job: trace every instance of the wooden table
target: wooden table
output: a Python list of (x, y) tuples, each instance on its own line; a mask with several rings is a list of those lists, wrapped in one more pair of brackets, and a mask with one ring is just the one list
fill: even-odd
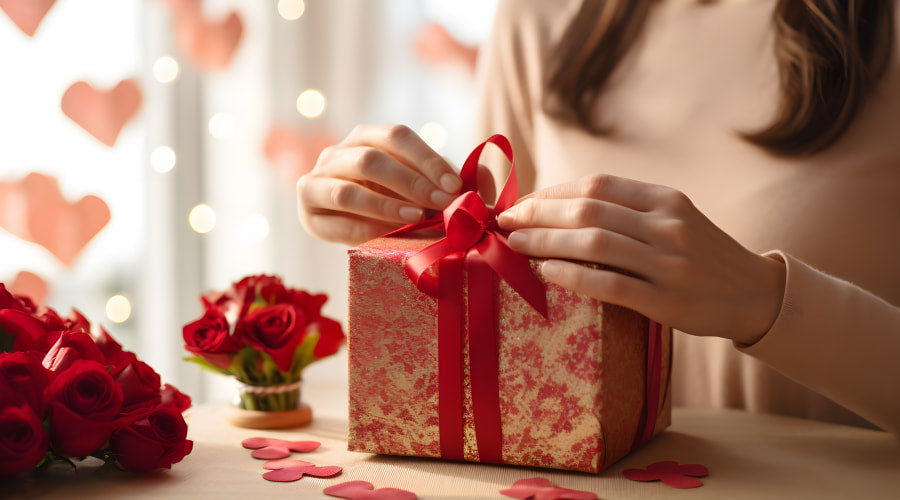
[[(235, 428), (226, 423), (224, 405), (200, 405), (188, 411), (189, 437), (194, 440), (194, 451), (171, 470), (141, 475), (84, 466), (75, 471), (62, 468), (0, 480), (0, 498), (182, 498), (305, 499), (330, 498), (321, 493), (325, 486), (352, 480), (367, 480), (377, 487), (397, 487), (416, 492), (420, 498), (505, 498), (497, 492), (521, 478), (544, 477), (561, 487), (594, 491), (603, 499), (630, 498), (711, 498), (722, 499), (765, 498), (856, 499), (900, 498), (900, 445), (895, 437), (880, 432), (799, 419), (726, 410), (718, 411), (675, 409), (672, 426), (645, 446), (599, 475), (517, 467), (445, 462), (439, 460), (371, 455), (346, 451), (346, 383), (339, 380), (308, 383), (303, 397), (312, 404), (316, 417), (309, 427), (288, 431), (264, 431)], [(322, 465), (341, 465), (343, 474), (329, 479), (306, 477), (294, 483), (273, 483), (261, 479), (263, 461), (256, 460), (239, 444), (243, 438), (262, 435), (323, 442), (320, 450), (292, 456)], [(660, 460), (705, 464), (711, 470), (700, 489), (676, 490), (658, 482), (640, 483), (623, 478), (623, 469), (641, 468)]]

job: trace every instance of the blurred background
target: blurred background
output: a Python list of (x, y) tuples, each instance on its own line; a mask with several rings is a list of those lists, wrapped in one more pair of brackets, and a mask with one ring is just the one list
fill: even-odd
[[(402, 123), (417, 131), (456, 166), (479, 139), (470, 135), (476, 94), (475, 71), (478, 49), (489, 33), (495, 2), (474, 0), (10, 0), (0, 6), (0, 283), (64, 313), (75, 307), (183, 391), (199, 402), (228, 400), (232, 394), (231, 381), (183, 362), (182, 326), (202, 315), (199, 294), (224, 289), (247, 274), (263, 273), (280, 275), (288, 286), (329, 294), (324, 313), (346, 324), (346, 247), (313, 240), (297, 221), (294, 185), (324, 147), (341, 139), (358, 123)], [(307, 368), (305, 380), (347, 377), (344, 352)]]

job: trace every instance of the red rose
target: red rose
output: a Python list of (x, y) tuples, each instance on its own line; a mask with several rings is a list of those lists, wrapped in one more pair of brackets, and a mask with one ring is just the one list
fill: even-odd
[(320, 337), (313, 351), (313, 355), (314, 359), (319, 359), (334, 354), (344, 342), (345, 336), (339, 323), (329, 318), (321, 317), (312, 323), (306, 328), (318, 330)]
[(135, 358), (133, 361), (114, 374), (114, 379), (122, 386), (123, 398), (121, 413), (127, 413), (137, 412), (148, 409), (160, 403), (161, 379), (157, 372), (147, 364)]
[(15, 397), (20, 401), (28, 404), (39, 419), (43, 420), (45, 413), (44, 391), (50, 384), (50, 374), (42, 365), (39, 359), (30, 353), (20, 352), (12, 352), (10, 353), (0, 353), (0, 379), (5, 380)]
[(5, 309), (13, 309), (30, 313), (35, 311), (36, 307), (29, 297), (20, 295), (14, 295), (8, 291), (3, 283), (0, 283), (0, 310)]
[(177, 411), (182, 412), (188, 409), (191, 405), (191, 398), (170, 384), (165, 384), (161, 390), (160, 395), (160, 405), (175, 408)]
[(0, 329), (15, 337), (15, 350), (28, 350), (36, 342), (48, 332), (47, 328), (45, 324), (32, 313), (17, 309), (11, 308), (0, 310)]
[(147, 417), (131, 424), (116, 432), (110, 439), (111, 449), (121, 467), (132, 472), (145, 472), (163, 468), (171, 468), (171, 465), (180, 461), (192, 451), (192, 441), (186, 439), (187, 433), (187, 426), (181, 413), (172, 407), (160, 406), (153, 409)]
[(327, 300), (327, 295), (323, 294), (310, 294), (305, 291), (299, 290), (289, 290), (279, 302), (288, 302), (301, 309), (310, 321), (321, 317), (321, 308)]
[(90, 360), (105, 364), (105, 359), (91, 336), (84, 332), (71, 330), (62, 332), (43, 358), (43, 366), (54, 373), (63, 371), (77, 361), (82, 360)]
[(49, 430), (54, 449), (63, 455), (77, 457), (91, 455), (100, 449), (120, 423), (115, 420), (122, 406), (123, 397), (122, 388), (107, 371), (103, 365), (95, 361), (79, 360), (57, 375), (47, 392), (47, 397), (50, 408), (50, 419)]
[(49, 439), (40, 419), (35, 415), (30, 406), (24, 404), (20, 406), (8, 405), (0, 408), (0, 475), (10, 474), (28, 471), (40, 463), (46, 454), (49, 446)]
[(227, 369), (231, 363), (232, 355), (240, 350), (240, 346), (235, 339), (229, 335), (229, 325), (227, 320), (219, 307), (214, 305), (210, 304), (202, 318), (183, 327), (183, 336), (186, 350), (196, 355), (201, 356), (215, 366), (222, 369)]
[[(95, 343), (100, 351), (108, 361), (117, 357), (124, 351), (121, 345), (108, 334), (104, 328), (100, 326), (98, 335), (91, 335)], [(86, 332), (90, 333), (89, 328)]]
[(236, 334), (250, 346), (257, 350), (261, 350), (270, 355), (280, 370), (285, 372), (289, 370), (297, 347), (303, 339), (305, 329), (306, 319), (301, 311), (289, 304), (274, 304), (276, 305), (262, 307), (252, 310), (247, 316), (240, 320), (236, 328)]

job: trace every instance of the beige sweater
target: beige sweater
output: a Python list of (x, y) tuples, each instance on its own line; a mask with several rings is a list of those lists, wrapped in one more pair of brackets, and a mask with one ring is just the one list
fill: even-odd
[(775, 0), (723, 0), (706, 5), (684, 0), (656, 2), (642, 36), (616, 72), (598, 104), (602, 120), (616, 128), (615, 138), (600, 138), (550, 119), (541, 110), (546, 55), (579, 5), (574, 1), (501, 0), (491, 41), (480, 61), (483, 87), (479, 138), (500, 132), (512, 139), (524, 192), (600, 172), (668, 185), (683, 191), (714, 222), (749, 249), (785, 260), (788, 271), (783, 307), (772, 329), (755, 345), (741, 347), (723, 339), (704, 339), (678, 333), (675, 347), (674, 404), (701, 407), (734, 407), (858, 425), (873, 425), (900, 434), (900, 115), (900, 47), (895, 47), (889, 69), (872, 96), (841, 140), (821, 154), (799, 159), (776, 158), (740, 139), (734, 131), (751, 130), (767, 123), (776, 108), (778, 93), (771, 18)]

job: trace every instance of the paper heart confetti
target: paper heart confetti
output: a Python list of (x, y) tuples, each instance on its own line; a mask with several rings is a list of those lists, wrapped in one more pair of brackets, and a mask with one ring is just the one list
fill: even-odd
[(270, 481), (281, 482), (290, 482), (300, 480), (303, 476), (326, 477), (332, 477), (342, 472), (342, 468), (338, 466), (317, 466), (309, 462), (298, 460), (276, 460), (265, 463), (263, 467), (271, 471), (263, 474), (263, 478)]
[(264, 146), (264, 153), (266, 158), (283, 180), (291, 184), (295, 183), (297, 179), (311, 170), (314, 166), (322, 150), (338, 142), (337, 137), (331, 132), (325, 129), (306, 132), (296, 131), (285, 127), (275, 126), (268, 131)]
[(253, 437), (242, 440), (242, 446), (247, 449), (253, 449), (251, 456), (258, 459), (264, 459), (269, 460), (285, 458), (291, 455), (291, 452), (310, 452), (320, 447), (322, 443), (314, 441), (289, 441), (276, 438), (262, 437)]
[(20, 271), (15, 277), (13, 281), (9, 284), (8, 289), (11, 293), (18, 295), (23, 295), (29, 297), (35, 304), (43, 304), (48, 293), (48, 285), (41, 277), (28, 271)]
[(110, 211), (105, 202), (96, 196), (88, 195), (73, 203), (69, 203), (64, 197), (60, 189), (56, 178), (32, 172), (19, 182), (12, 183), (0, 181), (0, 226), (19, 238), (41, 245), (55, 256), (66, 266), (71, 266), (79, 254), (89, 242), (110, 220)]
[(376, 490), (372, 484), (366, 481), (350, 481), (327, 487), (323, 491), (326, 495), (353, 500), (416, 500), (417, 496), (413, 493), (408, 491), (395, 488), (380, 488)]
[(211, 21), (206, 18), (199, 2), (195, 0), (181, 0), (179, 1), (169, 1), (175, 21), (175, 41), (181, 51), (189, 56), (201, 69), (208, 70), (224, 69), (229, 66), (243, 34), (243, 23), (238, 13), (234, 11), (229, 12), (225, 17), (217, 21)]
[(17, 26), (28, 36), (32, 37), (47, 13), (54, 4), (56, 0), (0, 0), (0, 7)]
[(704, 485), (699, 478), (708, 475), (708, 470), (705, 466), (698, 464), (688, 464), (680, 465), (675, 461), (661, 461), (649, 465), (646, 470), (640, 469), (627, 469), (622, 474), (628, 479), (638, 481), (654, 481), (659, 480), (670, 487), (683, 489), (694, 488)]
[(438, 23), (429, 23), (417, 34), (413, 42), (415, 52), (423, 62), (434, 65), (458, 65), (467, 70), (470, 74), (475, 74), (478, 56), (478, 48), (464, 43), (455, 38), (444, 26)]
[(132, 79), (127, 79), (120, 82), (112, 89), (108, 91), (98, 91), (89, 83), (82, 81), (78, 81), (68, 88), (62, 97), (61, 108), (67, 116), (105, 145), (113, 147), (122, 129), (128, 121), (136, 115), (141, 105), (142, 97), (138, 83)]
[(543, 500), (597, 500), (597, 495), (590, 492), (568, 489), (555, 486), (548, 480), (544, 478), (529, 478), (516, 481), (511, 488), (500, 490), (500, 493), (506, 496), (520, 499)]

